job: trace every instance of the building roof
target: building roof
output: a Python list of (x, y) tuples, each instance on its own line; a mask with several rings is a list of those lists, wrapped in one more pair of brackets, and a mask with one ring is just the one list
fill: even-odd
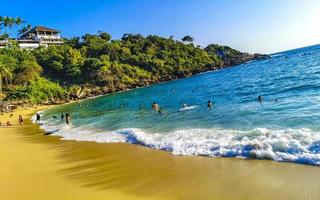
[(32, 33), (38, 31), (47, 31), (51, 32), (60, 33), (60, 32), (61, 31), (57, 30), (43, 26), (36, 26), (32, 28), (23, 33), (22, 33), (20, 37), (22, 37), (30, 33)]

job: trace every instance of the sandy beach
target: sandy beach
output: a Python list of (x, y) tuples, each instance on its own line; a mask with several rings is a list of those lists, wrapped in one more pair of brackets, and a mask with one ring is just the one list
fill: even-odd
[[(122, 144), (103, 144), (91, 142), (83, 142), (65, 141), (53, 136), (43, 136), (44, 132), (35, 125), (31, 123), (30, 118), (38, 110), (32, 109), (19, 109), (14, 112), (11, 119), (7, 113), (0, 117), (0, 122), (5, 122), (9, 119), (13, 124), (18, 125), (18, 115), (21, 114), (25, 119), (25, 126), (13, 128), (0, 128), (0, 199), (12, 200), (21, 199), (27, 200), (44, 199), (228, 199), (319, 199), (320, 193), (320, 168), (311, 166), (260, 160), (245, 160), (230, 158), (219, 158), (174, 156), (167, 152), (149, 149), (138, 145)], [(39, 111), (47, 107), (39, 107)]]

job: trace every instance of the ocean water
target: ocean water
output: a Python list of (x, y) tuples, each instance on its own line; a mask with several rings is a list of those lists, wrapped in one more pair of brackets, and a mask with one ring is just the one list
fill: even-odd
[[(216, 71), (200, 74), (192, 77), (100, 97), (66, 105), (59, 106), (41, 113), (43, 122), (42, 128), (65, 140), (90, 141), (105, 143), (118, 142), (123, 142), (141, 145), (156, 149), (169, 151), (176, 155), (197, 155), (213, 157), (231, 157), (265, 159), (314, 165), (320, 165), (320, 45), (273, 54), (271, 59), (256, 61)], [(68, 126), (60, 117), (60, 113), (71, 113), (72, 125)], [(151, 105), (155, 101), (161, 106), (162, 114), (152, 110)], [(207, 107), (208, 99), (213, 102), (213, 109)], [(262, 103), (256, 99), (259, 95), (264, 97)], [(182, 109), (183, 104), (187, 104), (187, 108)]]

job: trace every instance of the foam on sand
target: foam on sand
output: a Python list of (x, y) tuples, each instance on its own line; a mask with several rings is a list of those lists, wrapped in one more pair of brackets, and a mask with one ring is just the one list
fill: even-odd
[(145, 131), (141, 129), (134, 128), (122, 129), (114, 131), (97, 130), (89, 126), (84, 126), (72, 127), (62, 124), (55, 126), (50, 126), (45, 123), (42, 128), (48, 132), (54, 131), (52, 135), (61, 136), (64, 140), (87, 141), (91, 141), (101, 143), (116, 143), (120, 142), (125, 143), (140, 144), (154, 149), (170, 151), (175, 155), (189, 155), (187, 156), (197, 155), (213, 157), (233, 157), (248, 158), (267, 159), (286, 162), (291, 162), (314, 165), (320, 165), (320, 134), (309, 129), (284, 129), (272, 130), (264, 128), (258, 128), (247, 131), (216, 129), (182, 129), (164, 133), (153, 133)]

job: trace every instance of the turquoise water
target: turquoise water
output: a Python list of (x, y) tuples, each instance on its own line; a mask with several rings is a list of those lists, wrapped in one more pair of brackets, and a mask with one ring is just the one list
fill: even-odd
[[(125, 142), (148, 146), (152, 148), (170, 151), (176, 155), (199, 155), (215, 157), (220, 156), (267, 159), (316, 165), (320, 165), (320, 45), (294, 50), (272, 55), (271, 59), (253, 62), (217, 71), (200, 74), (192, 77), (109, 95), (61, 106), (46, 111), (41, 115), (45, 122), (43, 128), (65, 139), (81, 141), (110, 142)], [(68, 127), (60, 117), (60, 113), (70, 112), (72, 120), (72, 125)], [(161, 114), (152, 110), (150, 105), (155, 101), (160, 105), (162, 110)], [(208, 100), (213, 101), (213, 108), (209, 109), (207, 105)], [(258, 95), (263, 96), (263, 103), (257, 100)], [(181, 109), (183, 104), (189, 105), (186, 109)], [(52, 118), (53, 114), (59, 118)]]

